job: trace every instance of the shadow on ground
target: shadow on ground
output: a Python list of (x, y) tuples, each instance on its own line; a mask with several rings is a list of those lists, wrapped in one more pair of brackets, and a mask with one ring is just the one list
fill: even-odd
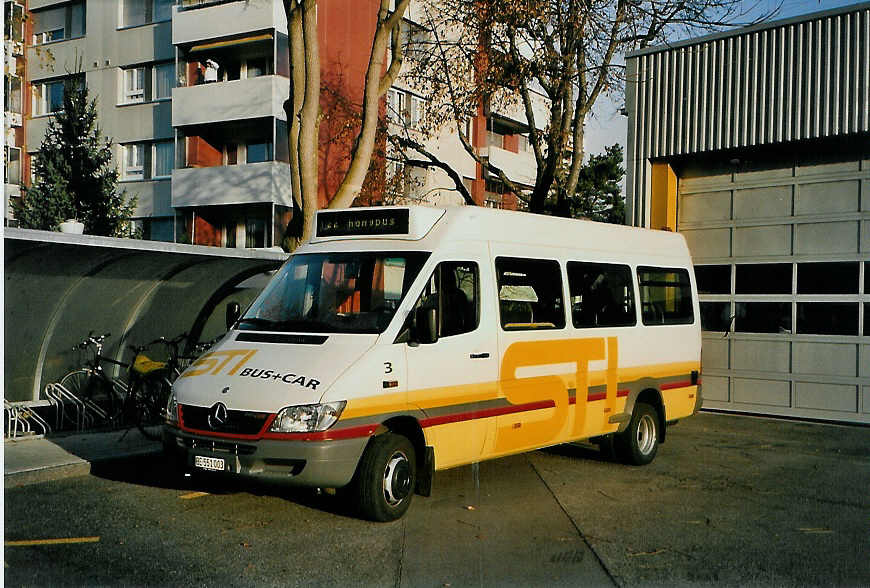
[(102, 479), (148, 487), (194, 492), (204, 492), (215, 495), (227, 495), (246, 493), (256, 496), (269, 496), (283, 499), (299, 505), (340, 516), (357, 518), (353, 502), (346, 491), (324, 491), (312, 488), (299, 488), (284, 486), (280, 484), (199, 472), (186, 472), (179, 469), (162, 454), (147, 455), (109, 460), (92, 464), (91, 474)]

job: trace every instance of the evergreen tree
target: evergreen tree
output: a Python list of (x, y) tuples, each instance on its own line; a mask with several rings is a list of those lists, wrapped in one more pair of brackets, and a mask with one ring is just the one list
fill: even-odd
[(560, 201), (568, 204), (568, 210), (557, 210), (554, 205), (548, 206), (548, 212), (558, 216), (567, 216), (623, 225), (625, 216), (624, 201), (620, 184), (625, 174), (625, 170), (622, 166), (623, 160), (623, 151), (619, 143), (605, 148), (605, 153), (590, 156), (590, 160), (581, 167), (575, 193), (567, 198), (559, 198)]
[(34, 164), (35, 182), (25, 189), (22, 201), (13, 203), (15, 217), (23, 228), (57, 230), (59, 224), (65, 220), (74, 218), (84, 223), (86, 233), (94, 235), (131, 237), (129, 221), (135, 211), (136, 198), (127, 199), (125, 193), (117, 190), (118, 171), (112, 164), (111, 140), (103, 137), (97, 122), (96, 99), (90, 100), (83, 74), (68, 77), (64, 84), (63, 109), (52, 116)]

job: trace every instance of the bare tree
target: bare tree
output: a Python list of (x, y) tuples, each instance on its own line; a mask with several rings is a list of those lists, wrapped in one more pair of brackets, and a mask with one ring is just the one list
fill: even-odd
[[(289, 150), (294, 201), (293, 246), (307, 240), (312, 233), (314, 214), (318, 208), (318, 167), (319, 131), (321, 120), (321, 67), (316, 16), (317, 12), (317, 0), (283, 0), (287, 20), (290, 51), (291, 84), (290, 95), (284, 105), (289, 127)], [(329, 208), (350, 207), (360, 192), (369, 169), (376, 140), (380, 99), (393, 83), (402, 66), (403, 54), (399, 39), (400, 25), (410, 0), (396, 0), (394, 10), (390, 11), (390, 0), (380, 0), (375, 31), (365, 80), (359, 132), (351, 149), (348, 168), (336, 192), (329, 201)]]
[[(688, 33), (718, 29), (740, 17), (741, 0), (462, 0), (430, 0), (424, 12), (430, 35), (424, 58), (415, 59), (415, 66), (402, 74), (420, 87), (430, 88), (430, 110), (440, 109), (442, 121), (454, 126), (466, 151), (491, 175), (498, 177), (508, 189), (527, 201), (530, 212), (550, 211), (563, 215), (570, 214), (569, 199), (575, 192), (584, 156), (584, 124), (601, 94), (620, 89), (625, 81), (621, 55), (652, 43), (663, 42), (679, 28)], [(512, 180), (506, 170), (499, 169), (473, 147), (464, 122), (478, 114), (503, 109), (520, 110), (528, 123), (528, 139), (538, 167), (533, 189), (525, 191)]]

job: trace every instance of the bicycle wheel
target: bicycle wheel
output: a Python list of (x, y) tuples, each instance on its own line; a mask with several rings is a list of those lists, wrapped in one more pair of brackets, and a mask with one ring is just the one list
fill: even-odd
[(171, 385), (164, 377), (158, 378), (145, 378), (138, 380), (131, 390), (135, 412), (134, 419), (137, 427), (144, 436), (152, 440), (159, 440), (161, 436), (159, 431), (155, 433), (147, 429), (162, 423), (166, 405), (170, 393)]
[(111, 423), (115, 418), (120, 407), (120, 402), (109, 383), (89, 369), (79, 369), (67, 374), (61, 379), (60, 383), (65, 389), (83, 402), (87, 411), (97, 417), (99, 421)]

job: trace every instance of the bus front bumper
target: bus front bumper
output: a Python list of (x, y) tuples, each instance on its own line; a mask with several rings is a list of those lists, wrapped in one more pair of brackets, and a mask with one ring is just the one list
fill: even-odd
[(351, 480), (368, 441), (368, 437), (343, 440), (312, 441), (259, 440), (251, 441), (209, 437), (185, 432), (175, 427), (163, 426), (163, 444), (165, 453), (180, 466), (189, 471), (212, 472), (216, 474), (233, 475), (298, 486), (337, 488), (347, 485)]

